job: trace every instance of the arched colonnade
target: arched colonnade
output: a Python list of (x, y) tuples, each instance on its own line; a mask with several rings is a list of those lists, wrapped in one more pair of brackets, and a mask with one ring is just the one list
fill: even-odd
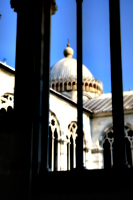
[[(77, 133), (77, 122), (75, 121), (71, 121), (68, 125), (67, 129), (67, 133), (65, 135), (61, 129), (60, 124), (55, 114), (54, 113), (50, 111), (49, 128), (49, 167), (50, 171), (70, 170), (71, 170), (74, 168), (76, 168), (76, 140), (78, 136)], [(86, 155), (88, 147), (87, 146), (88, 142), (85, 139), (85, 130), (84, 132), (84, 141), (83, 145), (84, 149), (84, 167), (86, 164)]]
[[(102, 134), (99, 141), (101, 146), (103, 149), (103, 156), (104, 164), (104, 168), (109, 168), (113, 167), (114, 162), (113, 161), (113, 150), (115, 139), (114, 141), (114, 136), (113, 125), (111, 125), (104, 130)], [(126, 122), (124, 127), (125, 131), (125, 137), (126, 149), (126, 153), (128, 165), (130, 165), (130, 167), (133, 167), (133, 125), (130, 123), (128, 123)]]
[[(70, 81), (72, 80), (60, 81), (56, 80), (58, 81), (51, 81), (51, 88), (59, 92), (68, 91), (76, 91), (77, 89), (77, 82), (76, 80)], [(103, 87), (101, 82), (97, 80), (92, 80), (88, 79), (90, 80), (84, 80), (82, 83), (82, 87), (83, 91), (88, 92), (95, 92), (99, 94), (102, 94), (103, 92)]]

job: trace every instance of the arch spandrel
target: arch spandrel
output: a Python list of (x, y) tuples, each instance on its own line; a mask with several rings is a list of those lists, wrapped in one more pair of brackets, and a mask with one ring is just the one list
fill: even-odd
[(51, 111), (50, 110), (49, 119), (49, 126), (50, 126), (52, 131), (55, 132), (53, 131), (57, 131), (58, 138), (60, 138), (60, 134), (61, 130), (59, 121), (56, 115)]

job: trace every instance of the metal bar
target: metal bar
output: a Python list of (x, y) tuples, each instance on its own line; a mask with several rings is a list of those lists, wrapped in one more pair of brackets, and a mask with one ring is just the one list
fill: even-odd
[(82, 169), (83, 167), (83, 115), (83, 108), (82, 91), (82, 0), (76, 0), (77, 4), (77, 107), (78, 123), (77, 121), (78, 127), (78, 136), (76, 142), (77, 142), (76, 147), (77, 145), (76, 152), (76, 168), (78, 169)]
[(112, 109), (113, 119), (114, 139), (114, 167), (127, 166), (127, 162), (125, 150), (125, 142), (124, 123), (123, 100), (123, 93), (122, 74), (122, 70), (121, 51), (121, 43), (120, 24), (120, 1), (118, 0), (111, 0), (109, 1), (110, 15), (110, 40), (111, 60), (111, 73), (112, 93)]

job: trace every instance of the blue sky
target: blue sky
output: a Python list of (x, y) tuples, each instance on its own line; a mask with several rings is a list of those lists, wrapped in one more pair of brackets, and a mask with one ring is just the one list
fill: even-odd
[[(110, 62), (110, 51), (109, 28), (109, 0), (84, 0), (83, 3), (83, 64), (88, 68), (95, 78), (103, 82), (104, 93), (107, 93), (111, 91), (111, 85)], [(76, 0), (56, 0), (58, 8), (58, 10), (55, 15), (52, 16), (51, 25), (51, 58), (50, 65), (53, 66), (57, 62), (64, 57), (63, 52), (67, 44), (67, 41), (69, 38), (70, 44), (74, 51), (74, 58), (76, 59), (76, 6)], [(133, 90), (132, 78), (133, 76), (133, 0), (120, 0), (121, 16), (121, 31), (122, 53), (123, 84), (123, 90), (125, 91), (129, 90), (129, 88)], [(0, 0), (0, 12), (2, 16), (0, 20), (0, 61), (6, 58), (6, 63), (14, 68), (15, 68), (15, 59), (16, 37), (16, 25), (17, 15), (10, 6), (10, 0)]]

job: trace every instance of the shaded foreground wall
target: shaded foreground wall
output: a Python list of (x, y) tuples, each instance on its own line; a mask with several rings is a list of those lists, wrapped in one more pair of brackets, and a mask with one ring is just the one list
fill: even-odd
[[(42, 174), (38, 175), (35, 186), (34, 191), (30, 192), (30, 181), (28, 186), (25, 180), (29, 180), (30, 175), (26, 169), (22, 171), (17, 169), (17, 166), (12, 168), (12, 161), (14, 154), (14, 147), (16, 142), (14, 139), (14, 122), (13, 111), (9, 112), (3, 112), (0, 116), (1, 125), (0, 134), (0, 200), (20, 200), (35, 199), (39, 200), (48, 199), (94, 199), (132, 199), (133, 197), (132, 181), (133, 175), (133, 168), (110, 169), (106, 170), (105, 169), (99, 170), (76, 170), (64, 172), (45, 172)], [(23, 141), (18, 141), (21, 143)]]

